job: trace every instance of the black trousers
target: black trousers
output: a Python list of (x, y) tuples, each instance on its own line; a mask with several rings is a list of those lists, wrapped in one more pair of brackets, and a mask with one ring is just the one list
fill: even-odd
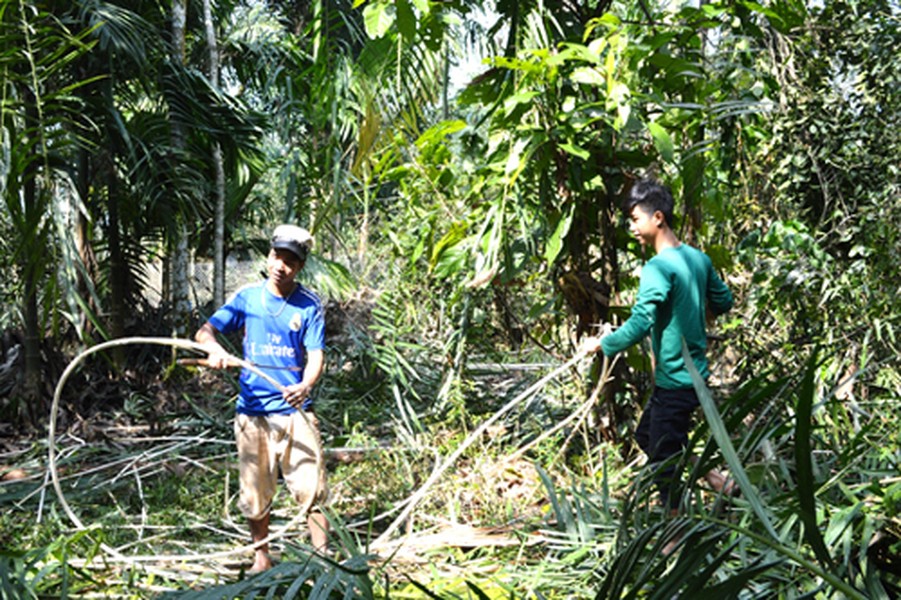
[(688, 436), (692, 423), (692, 416), (699, 403), (697, 396), (693, 388), (669, 390), (656, 387), (644, 410), (635, 433), (635, 440), (648, 457), (650, 463), (658, 468), (655, 478), (663, 505), (677, 509), (679, 502), (678, 494), (673, 493), (679, 482), (674, 457), (680, 454), (688, 443)]

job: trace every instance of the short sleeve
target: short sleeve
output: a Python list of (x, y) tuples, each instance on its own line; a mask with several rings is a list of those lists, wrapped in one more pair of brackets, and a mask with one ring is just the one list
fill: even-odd
[(221, 307), (209, 318), (208, 322), (219, 331), (223, 333), (229, 333), (237, 330), (244, 326), (246, 315), (246, 301), (244, 295), (244, 290), (239, 290)]
[(321, 304), (317, 304), (311, 315), (311, 318), (305, 330), (303, 340), (303, 344), (306, 350), (325, 350), (325, 322), (323, 309)]

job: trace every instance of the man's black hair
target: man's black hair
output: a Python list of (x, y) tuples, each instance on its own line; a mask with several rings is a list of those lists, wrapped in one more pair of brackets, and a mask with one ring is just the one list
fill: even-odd
[(643, 179), (634, 183), (624, 204), (624, 210), (628, 216), (635, 206), (640, 206), (647, 214), (652, 215), (658, 210), (664, 215), (665, 221), (669, 227), (673, 227), (673, 218), (674, 202), (671, 192), (667, 187), (652, 179)]

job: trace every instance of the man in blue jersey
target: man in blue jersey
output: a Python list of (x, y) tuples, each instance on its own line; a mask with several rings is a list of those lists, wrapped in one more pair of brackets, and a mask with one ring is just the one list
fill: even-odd
[[(317, 550), (325, 550), (329, 523), (319, 508), (328, 495), (318, 422), (313, 412), (312, 390), (323, 372), (325, 339), (323, 311), (318, 297), (295, 281), (305, 262), (312, 240), (308, 231), (293, 225), (280, 225), (274, 230), (267, 260), (268, 278), (263, 282), (246, 286), (235, 293), (196, 333), (195, 340), (208, 348), (210, 367), (221, 368), (229, 367), (229, 355), (217, 341), (217, 334), (243, 330), (243, 358), (268, 375), (264, 378), (248, 369), (242, 369), (234, 426), (239, 458), (240, 486), (239, 508), (249, 521), (253, 543), (260, 542), (269, 536), (269, 513), (280, 470), (294, 498), (306, 513), (312, 544)], [(272, 566), (267, 542), (256, 549), (251, 572), (264, 571)]]
[[(642, 268), (637, 298), (629, 319), (613, 333), (607, 330), (599, 337), (588, 338), (582, 345), (585, 351), (600, 351), (611, 357), (650, 335), (654, 362), (654, 391), (643, 413), (635, 433), (636, 440), (651, 462), (661, 467), (657, 479), (662, 504), (675, 514), (680, 500), (673, 490), (678, 481), (672, 459), (686, 448), (693, 412), (700, 405), (681, 351), (684, 339), (695, 367), (705, 379), (709, 376), (706, 328), (707, 317), (725, 313), (734, 305), (731, 292), (714, 270), (710, 258), (701, 251), (680, 242), (672, 228), (674, 202), (670, 190), (653, 180), (643, 180), (635, 183), (625, 204), (625, 210), (630, 220), (630, 231), (643, 246), (650, 246), (656, 253)], [(704, 476), (715, 490), (732, 494), (735, 485), (714, 469)]]

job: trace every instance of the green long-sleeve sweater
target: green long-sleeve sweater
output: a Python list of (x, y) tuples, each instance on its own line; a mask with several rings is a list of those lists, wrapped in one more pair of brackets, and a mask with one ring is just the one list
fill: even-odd
[(708, 378), (709, 372), (706, 351), (707, 343), (705, 323), (705, 313), (707, 306), (716, 315), (724, 313), (733, 306), (733, 298), (729, 289), (716, 273), (708, 256), (699, 250), (681, 243), (678, 247), (664, 249), (648, 261), (641, 273), (638, 296), (630, 317), (619, 329), (602, 339), (601, 345), (605, 355), (612, 356), (638, 342), (650, 333), (653, 351), (656, 358), (655, 384), (662, 389), (691, 388), (692, 383), (682, 356), (682, 338), (684, 337), (696, 367), (703, 377)]

